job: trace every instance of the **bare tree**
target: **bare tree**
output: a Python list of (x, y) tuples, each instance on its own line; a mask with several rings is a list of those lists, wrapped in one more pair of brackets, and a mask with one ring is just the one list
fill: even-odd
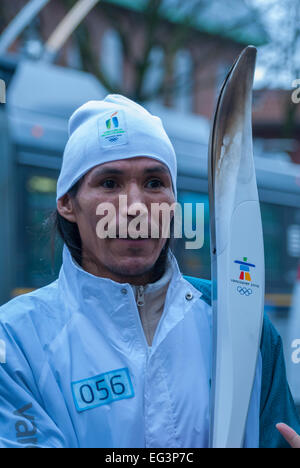
[[(194, 73), (195, 70), (206, 70), (217, 61), (227, 48), (232, 52), (229, 63), (243, 46), (231, 34), (238, 31), (238, 35), (250, 25), (260, 21), (256, 10), (246, 7), (247, 0), (215, 0), (140, 0), (132, 5), (139, 5), (136, 11), (127, 10), (126, 14), (109, 0), (102, 0), (95, 8), (94, 13), (105, 15), (117, 35), (122, 47), (122, 54), (127, 72), (130, 70), (130, 80), (122, 82), (113, 80), (99, 59), (99, 45), (95, 43), (88, 17), (73, 34), (72, 41), (77, 43), (82, 69), (95, 75), (109, 92), (125, 94), (139, 102), (148, 101), (158, 97), (163, 97), (166, 104), (171, 103), (173, 99), (182, 89), (192, 91), (193, 86), (203, 89), (215, 86), (216, 74), (215, 70), (210, 75)], [(27, 0), (2, 0), (1, 5), (11, 13), (13, 9), (17, 11)], [(186, 51), (190, 52), (191, 62), (190, 70), (186, 71), (184, 67), (176, 65), (176, 60)], [(74, 6), (77, 0), (57, 0), (67, 11)], [(153, 68), (160, 69), (159, 77), (148, 86)], [(162, 52), (161, 63), (155, 64), (153, 58), (158, 50)], [(42, 15), (41, 30), (47, 21), (47, 7)], [(133, 28), (138, 29), (140, 41), (137, 48), (136, 35), (132, 33)], [(234, 16), (242, 4), (245, 8), (241, 15)], [(222, 11), (218, 21), (218, 27), (211, 26)], [(199, 20), (203, 22), (199, 28)], [(212, 5), (216, 8), (211, 11)]]
[[(212, 0), (190, 0), (186, 2), (179, 0), (146, 0), (138, 13), (143, 29), (143, 37), (137, 54), (134, 46), (131, 32), (134, 22), (130, 21), (130, 14), (127, 21), (123, 18), (115, 7), (107, 2), (101, 2), (96, 8), (104, 13), (117, 33), (121, 42), (124, 59), (133, 71), (134, 84), (130, 92), (132, 98), (140, 102), (147, 101), (163, 95), (167, 104), (178, 91), (180, 87), (191, 87), (190, 76), (181, 76), (181, 71), (175, 70), (174, 65), (176, 55), (181, 50), (189, 47), (192, 41), (197, 37), (199, 41), (199, 51), (193, 59), (195, 69), (200, 63), (202, 67), (214, 61), (226, 42), (230, 43), (230, 32), (258, 21), (257, 11), (248, 10), (245, 16), (229, 23), (225, 21), (221, 28), (220, 34), (224, 36), (223, 41), (212, 32), (204, 35), (197, 31), (196, 21), (211, 4)], [(85, 22), (77, 29), (74, 36), (79, 48), (83, 69), (94, 74), (110, 93), (126, 93), (121, 85), (114, 84), (100, 64), (93, 46), (87, 22)], [(160, 80), (149, 90), (145, 85), (149, 71), (152, 66), (152, 54), (156, 47), (164, 51), (164, 61), (161, 65), (164, 69)], [(211, 86), (213, 77), (206, 77), (201, 86)], [(67, 9), (75, 4), (75, 0), (63, 0)], [(224, 0), (215, 0), (215, 2), (221, 4)], [(231, 0), (237, 4), (240, 0)]]

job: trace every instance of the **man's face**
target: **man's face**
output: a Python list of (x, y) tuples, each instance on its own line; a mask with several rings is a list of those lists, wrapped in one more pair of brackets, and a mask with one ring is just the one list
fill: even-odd
[[(151, 238), (151, 207), (153, 203), (159, 204), (164, 203), (171, 205), (175, 202), (170, 173), (164, 164), (147, 157), (138, 157), (130, 159), (111, 162), (99, 165), (85, 175), (75, 199), (63, 197), (58, 205), (59, 213), (73, 222), (77, 223), (82, 241), (83, 267), (92, 273), (122, 282), (127, 281), (134, 277), (138, 277), (141, 281), (149, 279), (149, 275), (158, 258), (166, 241), (165, 237)], [(145, 205), (148, 222), (148, 238), (144, 239), (118, 238), (100, 238), (97, 234), (97, 226), (99, 222), (107, 212), (101, 216), (96, 214), (99, 204), (109, 203), (114, 206), (116, 213), (116, 234), (119, 235), (120, 221), (128, 225), (140, 212), (132, 212), (130, 208), (132, 204), (137, 202)], [(128, 211), (119, 210), (119, 196), (127, 196)], [(61, 209), (63, 203), (68, 206), (70, 213), (69, 217)]]

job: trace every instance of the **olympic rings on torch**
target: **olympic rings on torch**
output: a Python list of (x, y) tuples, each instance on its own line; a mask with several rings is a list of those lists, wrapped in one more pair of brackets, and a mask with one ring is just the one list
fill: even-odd
[(253, 294), (253, 290), (251, 288), (247, 288), (239, 286), (238, 285), (237, 290), (239, 293), (240, 294), (247, 297), (251, 296)]

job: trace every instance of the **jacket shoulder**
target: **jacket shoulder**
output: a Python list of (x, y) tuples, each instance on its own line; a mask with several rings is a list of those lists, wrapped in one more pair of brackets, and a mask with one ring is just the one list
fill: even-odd
[(194, 277), (183, 275), (184, 279), (188, 281), (193, 286), (202, 293), (202, 298), (210, 307), (212, 302), (211, 299), (211, 282), (210, 280), (202, 279)]
[(62, 328), (67, 320), (65, 308), (61, 299), (58, 286), (58, 280), (48, 285), (33, 292), (16, 297), (0, 307), (0, 326), (8, 331), (13, 335), (24, 336), (24, 328), (29, 334), (29, 330), (35, 329), (42, 340), (47, 340), (57, 333), (58, 330)]
[(0, 308), (0, 339), (8, 342), (17, 344), (28, 353), (33, 349), (44, 349), (58, 336), (70, 319), (71, 312), (70, 308), (66, 307), (61, 297), (57, 281), (50, 284), (31, 293), (16, 297), (1, 307)]

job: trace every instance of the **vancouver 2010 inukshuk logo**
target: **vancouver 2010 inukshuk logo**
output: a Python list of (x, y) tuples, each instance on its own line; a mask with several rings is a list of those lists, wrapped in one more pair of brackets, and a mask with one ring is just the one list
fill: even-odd
[(252, 277), (253, 273), (252, 272), (257, 266), (249, 262), (247, 257), (243, 257), (243, 260), (234, 260), (235, 264), (239, 265), (239, 270), (237, 270), (237, 274), (238, 278), (232, 278), (231, 281), (233, 283), (237, 283), (237, 292), (242, 296), (248, 297), (252, 296), (254, 292), (254, 288), (259, 288), (260, 286), (254, 282)]

